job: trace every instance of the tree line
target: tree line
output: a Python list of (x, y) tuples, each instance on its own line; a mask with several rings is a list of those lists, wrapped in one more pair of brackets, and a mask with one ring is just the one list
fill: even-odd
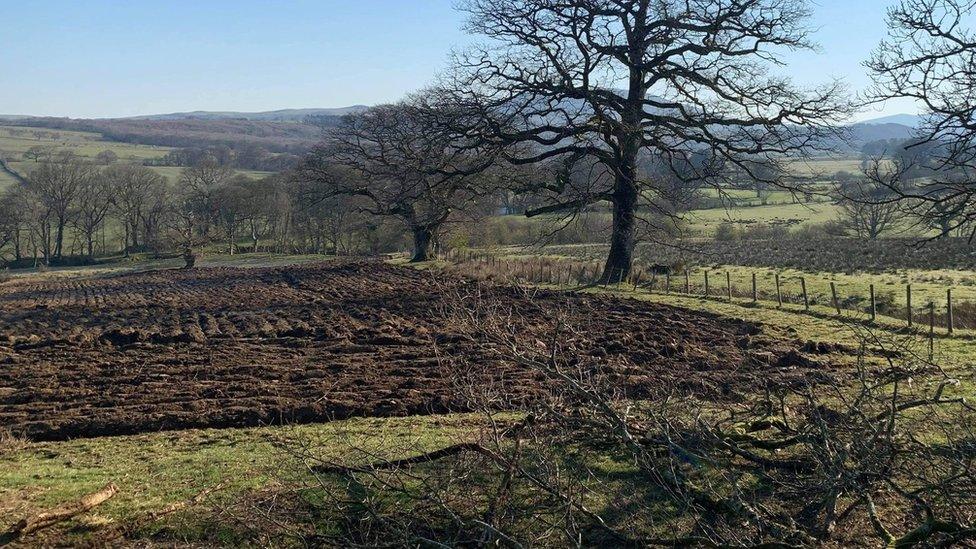
[(146, 253), (156, 257), (189, 252), (207, 244), (232, 254), (241, 251), (272, 251), (282, 253), (377, 253), (398, 248), (400, 235), (384, 224), (357, 213), (353, 198), (338, 196), (323, 197), (301, 181), (284, 174), (257, 179), (244, 176), (210, 156), (203, 156), (181, 171), (179, 178), (173, 182), (146, 166), (121, 163), (104, 165), (78, 157), (70, 152), (59, 152), (37, 161), (23, 181), (0, 194), (0, 261), (9, 266), (61, 265), (93, 262), (97, 256)]

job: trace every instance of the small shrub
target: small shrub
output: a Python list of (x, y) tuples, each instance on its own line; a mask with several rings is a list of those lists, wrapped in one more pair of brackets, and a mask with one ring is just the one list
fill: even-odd
[(733, 241), (738, 238), (738, 232), (735, 226), (730, 222), (723, 222), (718, 226), (714, 237), (716, 241), (725, 242)]
[(788, 229), (782, 225), (772, 225), (763, 223), (759, 223), (748, 227), (741, 232), (740, 238), (747, 240), (781, 240), (787, 238), (790, 234)]

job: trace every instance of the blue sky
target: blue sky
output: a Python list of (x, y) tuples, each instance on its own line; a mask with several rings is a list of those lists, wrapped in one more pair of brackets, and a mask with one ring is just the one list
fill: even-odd
[[(85, 117), (106, 117), (197, 110), (261, 111), (285, 108), (334, 107), (391, 101), (426, 84), (445, 66), (450, 50), (469, 40), (460, 29), (464, 17), (453, 9), (453, 0), (282, 0), (274, 2), (250, 0), (82, 0), (0, 0), (0, 13), (5, 21), (0, 35), (0, 113)], [(869, 83), (859, 64), (884, 35), (883, 11), (893, 0), (814, 0), (812, 25), (823, 52), (791, 56), (789, 73), (800, 82), (812, 84), (831, 77), (844, 77), (855, 91)], [(901, 103), (864, 113), (861, 119), (915, 110), (913, 105)]]

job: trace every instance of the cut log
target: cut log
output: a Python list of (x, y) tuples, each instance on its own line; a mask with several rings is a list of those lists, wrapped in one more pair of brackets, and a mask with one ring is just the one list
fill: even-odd
[(32, 517), (25, 518), (13, 525), (7, 532), (5, 537), (18, 538), (48, 527), (86, 512), (110, 499), (117, 493), (118, 489), (114, 483), (110, 483), (98, 491), (87, 495), (75, 502), (64, 504), (54, 509), (40, 513)]

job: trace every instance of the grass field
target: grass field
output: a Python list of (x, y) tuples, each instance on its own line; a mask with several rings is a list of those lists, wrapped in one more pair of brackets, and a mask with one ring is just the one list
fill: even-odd
[[(50, 147), (55, 150), (72, 152), (78, 156), (92, 161), (101, 151), (110, 150), (116, 154), (120, 162), (140, 163), (144, 160), (158, 158), (166, 155), (172, 149), (168, 147), (132, 144), (106, 141), (98, 134), (94, 133), (5, 126), (0, 126), (0, 156), (6, 158), (11, 169), (24, 176), (28, 175), (35, 166), (34, 160), (24, 158), (23, 153), (36, 146)], [(0, 172), (0, 190), (15, 182), (14, 178)]]
[(718, 226), (724, 223), (732, 223), (740, 225), (746, 225), (763, 223), (770, 225), (783, 225), (793, 228), (815, 223), (823, 223), (837, 218), (838, 212), (836, 205), (825, 203), (795, 204), (785, 204), (724, 209), (720, 208), (691, 211), (687, 216), (687, 230), (690, 235), (699, 235), (708, 236), (713, 235)]
[(0, 126), (0, 151), (11, 161), (22, 161), (24, 152), (35, 146), (53, 147), (62, 150), (69, 150), (82, 157), (93, 159), (99, 152), (110, 150), (116, 153), (121, 161), (138, 161), (165, 156), (172, 148), (166, 147), (115, 142), (105, 140), (97, 133)]
[(840, 171), (845, 171), (856, 174), (861, 171), (861, 160), (858, 158), (817, 158), (806, 160), (800, 160), (794, 161), (789, 164), (789, 170), (796, 175), (805, 176), (831, 176)]
[(12, 440), (0, 441), (0, 533), (6, 530), (16, 517), (40, 511), (98, 490), (111, 481), (119, 487), (119, 494), (93, 512), (80, 517), (60, 542), (83, 543), (93, 529), (102, 529), (117, 522), (137, 520), (144, 515), (186, 500), (206, 489), (221, 488), (197, 508), (151, 525), (135, 536), (150, 536), (167, 529), (174, 540), (196, 540), (231, 545), (238, 543), (233, 521), (216, 510), (247, 509), (256, 502), (260, 490), (306, 473), (305, 464), (295, 458), (281, 445), (301, 441), (317, 453), (328, 455), (336, 450), (316, 442), (332, 438), (341, 431), (380, 456), (399, 457), (387, 448), (391, 440), (406, 441), (419, 452), (433, 450), (464, 439), (481, 426), (477, 416), (458, 414), (387, 419), (362, 418), (314, 425), (233, 429), (199, 429), (130, 436), (97, 438), (51, 443), (22, 443)]

